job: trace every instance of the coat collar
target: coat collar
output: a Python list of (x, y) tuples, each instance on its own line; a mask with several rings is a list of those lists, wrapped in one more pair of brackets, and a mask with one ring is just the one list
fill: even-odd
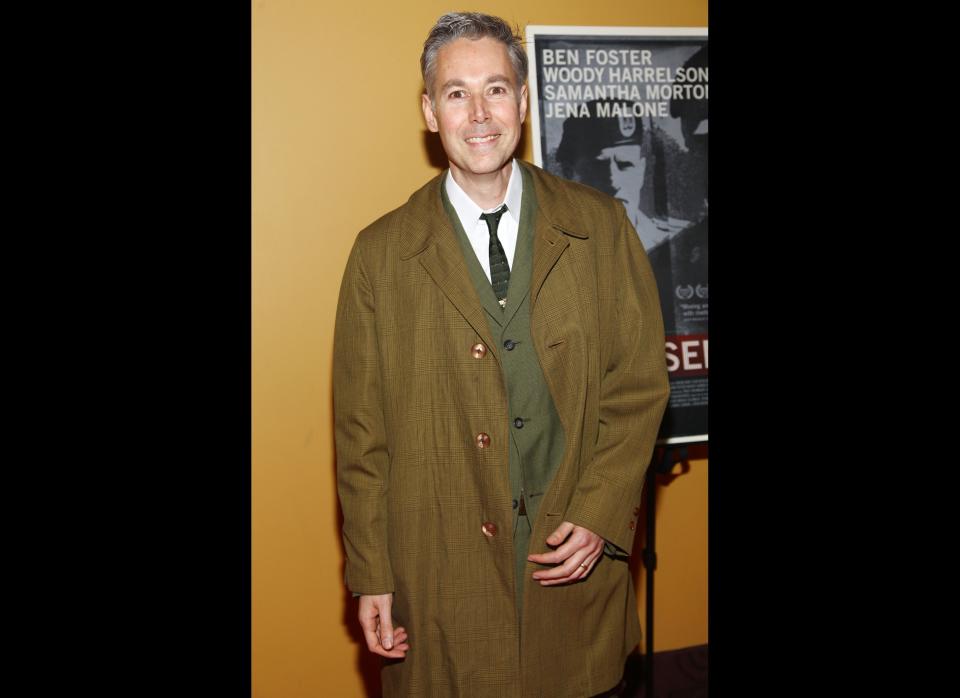
[[(557, 244), (564, 235), (582, 239), (588, 239), (589, 223), (584, 219), (581, 212), (570, 203), (569, 196), (562, 190), (568, 183), (531, 164), (518, 160), (519, 165), (529, 172), (533, 181), (538, 209), (536, 213), (536, 228), (538, 237), (544, 237), (544, 243)], [(400, 248), (401, 259), (409, 259), (423, 252), (436, 239), (450, 236), (449, 224), (442, 206), (439, 189), (442, 185), (446, 169), (414, 193), (403, 208), (405, 215), (399, 223), (402, 237)]]
[(534, 184), (538, 208), (537, 220), (545, 224), (537, 228), (545, 235), (549, 235), (556, 242), (559, 238), (554, 231), (579, 239), (588, 239), (590, 223), (585, 220), (580, 210), (571, 203), (568, 190), (569, 182), (546, 172), (542, 169), (526, 162), (518, 161), (523, 168), (530, 174)]

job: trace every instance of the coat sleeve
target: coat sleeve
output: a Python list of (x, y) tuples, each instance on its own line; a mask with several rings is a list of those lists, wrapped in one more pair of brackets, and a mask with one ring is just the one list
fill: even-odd
[(597, 264), (601, 326), (601, 357), (606, 357), (601, 368), (598, 437), (592, 461), (583, 469), (564, 519), (589, 529), (628, 554), (632, 550), (635, 533), (636, 512), (640, 505), (643, 482), (670, 392), (666, 365), (664, 329), (655, 277), (639, 238), (626, 216), (624, 207), (618, 204), (612, 249), (599, 253)]
[(337, 309), (334, 341), (333, 382), (337, 485), (343, 516), (342, 533), (346, 556), (345, 583), (354, 594), (384, 594), (394, 590), (387, 546), (387, 492), (389, 461), (382, 404), (381, 381), (375, 318), (375, 295), (363, 263), (360, 246), (357, 242), (351, 252), (342, 281)]

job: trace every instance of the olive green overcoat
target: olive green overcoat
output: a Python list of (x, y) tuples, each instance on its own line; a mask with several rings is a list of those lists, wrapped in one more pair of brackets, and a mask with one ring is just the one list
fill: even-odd
[[(403, 661), (387, 660), (382, 673), (383, 696), (584, 698), (611, 688), (620, 678), (624, 660), (640, 639), (635, 591), (626, 561), (603, 556), (586, 579), (566, 586), (542, 587), (529, 576), (539, 567), (527, 562), (522, 619), (516, 618), (508, 433), (510, 415), (496, 346), (440, 195), (442, 174), (414, 193), (406, 203), (361, 231), (350, 254), (340, 291), (334, 343), (334, 400), (338, 491), (342, 505), (347, 587), (357, 594), (394, 593), (393, 621), (407, 629), (411, 648)], [(564, 520), (584, 526), (623, 550), (632, 550), (645, 470), (669, 394), (662, 322), (655, 280), (641, 244), (618, 201), (591, 188), (564, 180), (523, 162), (531, 174), (537, 202), (530, 298), (531, 336), (565, 433), (564, 457), (534, 519), (530, 553), (549, 551), (544, 539)]]

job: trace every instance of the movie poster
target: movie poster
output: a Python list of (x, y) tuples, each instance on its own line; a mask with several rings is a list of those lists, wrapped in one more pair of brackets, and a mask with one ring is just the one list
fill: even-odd
[(657, 280), (666, 333), (666, 358), (672, 393), (658, 438), (661, 444), (707, 441), (708, 365), (707, 111), (708, 99), (707, 29), (703, 28), (672, 28), (527, 26), (527, 48), (530, 61), (531, 120), (535, 163), (554, 174), (587, 184), (621, 200), (645, 248)]

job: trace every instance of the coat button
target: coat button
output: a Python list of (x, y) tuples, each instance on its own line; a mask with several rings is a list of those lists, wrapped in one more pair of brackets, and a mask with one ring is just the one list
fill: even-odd
[(471, 347), (471, 351), (472, 355), (475, 359), (482, 359), (485, 355), (487, 353), (487, 349), (483, 343), (476, 343)]
[(497, 527), (495, 523), (491, 522), (483, 522), (481, 529), (484, 535), (488, 537), (492, 537), (496, 535), (497, 531)]
[(639, 506), (634, 509), (634, 516), (639, 516), (641, 510)]
[(518, 500), (514, 499), (512, 501), (512, 508), (515, 509), (518, 507)]
[(524, 421), (522, 418), (518, 417), (514, 419), (514, 426), (519, 429), (524, 427)]
[(476, 444), (478, 448), (485, 448), (489, 446), (490, 442), (490, 438), (488, 434), (482, 432), (476, 435)]
[(516, 346), (516, 342), (510, 339), (508, 339), (504, 342), (503, 346), (509, 351), (512, 351), (515, 347)]
[(629, 524), (629, 527), (632, 531), (635, 527), (635, 522), (631, 521)]

